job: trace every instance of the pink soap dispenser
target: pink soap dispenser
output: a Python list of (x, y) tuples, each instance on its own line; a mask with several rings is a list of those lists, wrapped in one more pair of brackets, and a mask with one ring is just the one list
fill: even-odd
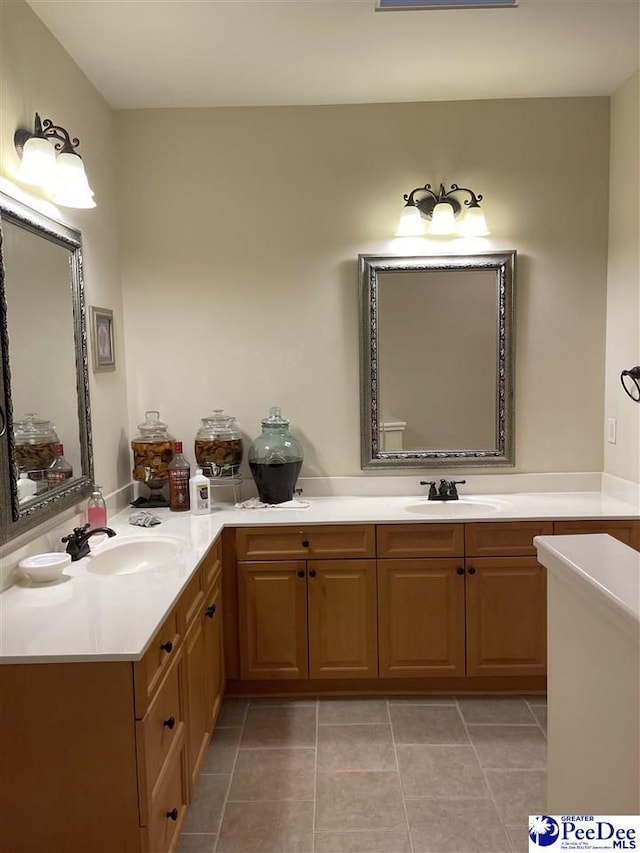
[(107, 513), (105, 501), (102, 495), (100, 486), (95, 485), (92, 493), (88, 501), (87, 508), (87, 521), (92, 528), (106, 526), (107, 520)]

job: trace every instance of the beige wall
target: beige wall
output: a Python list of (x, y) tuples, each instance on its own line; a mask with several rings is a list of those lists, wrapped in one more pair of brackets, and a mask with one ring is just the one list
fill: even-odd
[(615, 418), (617, 422), (617, 444), (606, 443), (604, 469), (606, 473), (640, 484), (640, 406), (629, 399), (622, 389), (619, 378), (621, 371), (640, 364), (640, 182), (639, 177), (640, 125), (640, 71), (614, 94), (611, 100), (611, 136), (609, 228), (609, 250), (607, 308), (605, 419)]
[[(111, 308), (114, 312), (119, 369), (115, 372), (90, 376), (96, 478), (107, 494), (130, 480), (129, 454), (124, 433), (127, 425), (122, 299), (116, 229), (114, 135), (113, 113), (91, 84), (23, 0), (0, 0), (0, 165), (1, 189), (81, 230), (83, 236), (86, 303)], [(13, 142), (13, 134), (17, 127), (32, 128), (36, 111), (62, 125), (81, 140), (80, 150), (98, 205), (95, 210), (81, 211), (44, 205), (37, 191), (27, 193), (28, 187), (10, 184), (19, 165)]]
[[(120, 215), (126, 322), (130, 425), (133, 429), (148, 408), (157, 408), (190, 453), (199, 419), (218, 406), (236, 415), (243, 430), (252, 438), (270, 405), (280, 404), (305, 446), (304, 475), (360, 475), (357, 253), (416, 251), (415, 245), (392, 239), (404, 194), (423, 182), (458, 182), (484, 194), (493, 237), (474, 243), (473, 249), (516, 249), (516, 472), (602, 471), (609, 133), (608, 98), (585, 98), (380, 105), (118, 112)], [(463, 242), (421, 243), (423, 252), (464, 250)]]

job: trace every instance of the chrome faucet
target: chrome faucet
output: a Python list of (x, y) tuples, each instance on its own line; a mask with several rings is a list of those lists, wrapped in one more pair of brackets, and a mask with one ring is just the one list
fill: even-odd
[(108, 527), (101, 527), (91, 528), (89, 523), (81, 527), (74, 528), (73, 532), (62, 538), (60, 542), (67, 543), (66, 551), (71, 557), (71, 561), (76, 561), (81, 559), (90, 553), (90, 549), (88, 541), (91, 536), (100, 533), (105, 533), (110, 538), (116, 535), (115, 531)]
[(442, 478), (437, 489), (435, 481), (420, 481), (420, 485), (429, 485), (428, 500), (437, 501), (459, 500), (459, 497), (456, 486), (460, 484), (465, 484), (467, 480), (455, 481), (448, 481)]

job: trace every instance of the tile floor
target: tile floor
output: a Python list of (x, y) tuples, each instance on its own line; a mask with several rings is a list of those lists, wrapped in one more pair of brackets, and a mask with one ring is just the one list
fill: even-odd
[(546, 784), (546, 703), (544, 697), (416, 697), (400, 698), (280, 700), (229, 700), (225, 701), (180, 839), (179, 853), (504, 853), (524, 853), (528, 850), (527, 815), (544, 812)]

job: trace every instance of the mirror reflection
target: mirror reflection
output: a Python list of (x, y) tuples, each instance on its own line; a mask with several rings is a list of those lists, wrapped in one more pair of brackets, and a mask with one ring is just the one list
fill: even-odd
[(72, 504), (89, 491), (92, 478), (87, 359), (81, 255), (81, 237), (79, 233), (5, 196), (0, 196), (2, 315), (2, 353), (1, 374), (4, 380), (7, 431), (0, 448), (0, 492), (8, 498), (0, 515), (0, 539), (6, 540)]
[(513, 464), (512, 419), (512, 297), (514, 252), (500, 255), (401, 257), (360, 256), (361, 293), (362, 467), (421, 467), (463, 465)]

